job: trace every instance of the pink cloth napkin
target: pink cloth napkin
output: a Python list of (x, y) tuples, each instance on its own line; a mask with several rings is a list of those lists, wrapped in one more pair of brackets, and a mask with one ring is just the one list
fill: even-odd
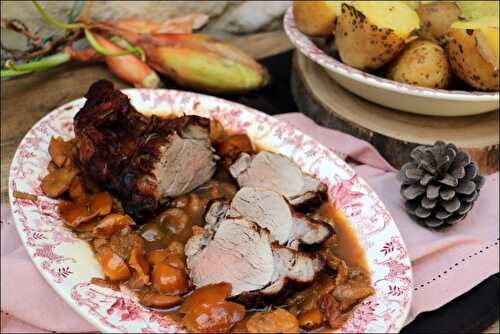
[[(466, 219), (449, 230), (441, 231), (434, 231), (426, 229), (413, 222), (405, 212), (399, 192), (399, 183), (396, 172), (380, 155), (373, 147), (366, 142), (346, 134), (319, 126), (300, 113), (278, 115), (278, 118), (291, 124), (325, 144), (350, 160), (357, 173), (365, 179), (381, 198), (394, 219), (405, 240), (413, 264), (415, 289), (412, 306), (407, 323), (413, 320), (419, 313), (436, 309), (469, 290), (483, 280), (499, 271), (499, 178), (498, 173), (489, 176), (478, 200)], [(2, 207), (1, 246), (1, 269), (2, 279), (1, 290), (2, 332), (32, 332), (36, 331), (81, 332), (96, 331), (96, 329), (73, 311), (47, 284), (32, 264), (18, 237), (8, 208)]]

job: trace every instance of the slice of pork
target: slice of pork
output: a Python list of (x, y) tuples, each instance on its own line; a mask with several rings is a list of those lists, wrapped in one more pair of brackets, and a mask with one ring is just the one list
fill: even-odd
[(261, 151), (253, 157), (246, 153), (242, 153), (236, 161), (230, 167), (230, 172), (237, 181), (240, 187), (251, 187), (266, 188), (277, 192), (285, 196), (293, 206), (300, 207), (305, 207), (311, 204), (317, 205), (325, 198), (327, 187), (319, 180), (313, 176), (302, 172), (298, 165), (283, 155), (266, 151)]
[(207, 230), (216, 231), (219, 224), (225, 217), (227, 213), (230, 208), (229, 204), (223, 200), (219, 199), (208, 203), (204, 218), (205, 218), (205, 229)]
[(293, 210), (284, 196), (275, 191), (261, 188), (243, 187), (235, 195), (230, 203), (220, 200), (213, 201), (206, 209), (204, 233), (192, 236), (187, 243), (185, 249), (190, 278), (195, 286), (201, 286), (212, 283), (227, 282), (233, 285), (232, 295), (244, 301), (273, 298), (286, 293), (288, 282), (301, 283), (311, 282), (324, 265), (322, 258), (298, 251), (300, 244), (312, 245), (321, 243), (333, 234), (334, 230), (328, 223), (313, 219)]
[(289, 280), (302, 283), (313, 281), (315, 274), (324, 268), (324, 262), (321, 258), (281, 246), (272, 244), (267, 230), (259, 227), (254, 223), (243, 218), (223, 218), (218, 223), (218, 228), (211, 240), (209, 233), (195, 235), (188, 240), (185, 249), (190, 278), (196, 287), (221, 282), (227, 282), (232, 284), (232, 297), (243, 293), (260, 292), (270, 295), (278, 293)]
[(324, 261), (319, 257), (302, 252), (290, 249), (286, 247), (275, 245), (273, 245), (272, 248), (274, 264), (274, 271), (271, 280), (271, 284), (259, 292), (269, 295), (274, 295), (280, 292), (288, 281), (293, 281), (299, 283), (304, 283), (311, 282), (314, 278), (316, 274), (324, 268)]
[(261, 227), (269, 230), (272, 241), (276, 241), (281, 245), (285, 245), (296, 250), (301, 243), (309, 245), (318, 244), (330, 237), (334, 232), (332, 226), (325, 222), (312, 219), (300, 213), (295, 213), (284, 197), (280, 194), (271, 190), (260, 188), (244, 187), (236, 193), (231, 202), (230, 211), (226, 214), (229, 216), (241, 216), (256, 223)]
[(314, 280), (317, 273), (323, 269), (325, 264), (323, 259), (317, 256), (293, 250), (283, 246), (273, 245), (272, 248), (274, 265), (274, 269), (270, 284), (261, 290), (249, 292), (245, 292), (236, 297), (236, 301), (245, 305), (256, 307), (264, 307), (270, 303), (281, 304), (295, 290)]
[(291, 246), (293, 243), (298, 241), (302, 244), (311, 245), (319, 244), (323, 242), (332, 236), (335, 232), (333, 226), (326, 222), (321, 220), (308, 217), (301, 213), (295, 212), (293, 215), (293, 219), (294, 223), (293, 226), (292, 233), (289, 239), (289, 247), (296, 249), (297, 248)]
[(292, 213), (288, 204), (284, 199), (282, 195), (273, 191), (248, 187), (244, 187), (236, 193), (231, 202), (231, 209), (230, 215), (240, 215), (264, 228), (269, 230), (272, 240), (277, 242), (282, 245), (287, 243), (292, 235), (293, 223)]
[(265, 229), (261, 229), (252, 222), (239, 218), (224, 218), (211, 240), (204, 246), (203, 239), (206, 235), (196, 235), (189, 239), (185, 249), (190, 278), (196, 287), (219, 282), (229, 282), (232, 286), (232, 296), (238, 295), (243, 292), (259, 290), (268, 285), (271, 280), (274, 269), (274, 263), (269, 234)]
[(302, 189), (299, 195), (293, 196), (288, 198), (288, 200), (292, 206), (294, 206), (297, 210), (301, 210), (310, 211), (310, 208), (317, 208), (320, 204), (326, 200), (327, 188), (326, 184), (322, 183), (317, 179), (313, 176), (304, 173), (303, 176), (304, 184)]
[(154, 165), (153, 174), (157, 182), (157, 190), (162, 199), (176, 197), (190, 192), (199, 186), (210, 180), (214, 173), (216, 168), (216, 156), (208, 138), (208, 130), (194, 123), (189, 125), (179, 134), (175, 132), (170, 135), (169, 144), (161, 147), (160, 160)]

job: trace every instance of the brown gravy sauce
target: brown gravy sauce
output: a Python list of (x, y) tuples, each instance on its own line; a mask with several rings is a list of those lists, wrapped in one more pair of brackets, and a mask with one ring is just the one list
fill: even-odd
[(334, 253), (352, 267), (356, 267), (367, 273), (369, 272), (369, 268), (365, 253), (350, 223), (341, 210), (336, 208), (331, 198), (329, 198), (318, 210), (321, 216), (331, 219), (334, 223), (338, 241), (333, 247)]

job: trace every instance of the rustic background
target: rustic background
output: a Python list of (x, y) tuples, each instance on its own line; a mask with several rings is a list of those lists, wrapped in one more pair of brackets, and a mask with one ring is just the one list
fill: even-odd
[[(228, 38), (233, 35), (237, 35), (281, 29), (281, 19), (285, 11), (290, 5), (292, 1), (93, 1), (92, 18), (99, 20), (107, 20), (122, 17), (139, 17), (145, 19), (159, 21), (181, 15), (193, 13), (203, 13), (210, 16), (209, 24), (202, 30), (222, 38)], [(30, 1), (1, 1), (1, 18), (17, 18), (21, 20), (33, 29), (45, 33), (54, 30), (42, 18)], [(65, 22), (75, 2), (71, 1), (38, 1), (53, 17), (59, 20)]]

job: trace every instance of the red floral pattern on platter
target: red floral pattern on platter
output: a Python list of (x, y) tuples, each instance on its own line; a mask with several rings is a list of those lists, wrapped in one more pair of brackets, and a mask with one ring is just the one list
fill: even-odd
[(302, 53), (315, 62), (328, 69), (338, 73), (361, 79), (364, 81), (378, 84), (388, 88), (396, 88), (399, 90), (416, 93), (423, 92), (430, 94), (435, 94), (437, 93), (456, 96), (477, 96), (494, 97), (498, 99), (499, 93), (495, 92), (468, 91), (458, 90), (447, 90), (421, 87), (402, 83), (387, 79), (359, 70), (345, 64), (329, 55), (315, 44), (309, 37), (301, 32), (296, 26), (293, 15), (291, 7), (284, 16), (284, 28), (290, 40)]
[(154, 333), (171, 333), (182, 332), (183, 328), (178, 324), (168, 320), (159, 312), (149, 310), (141, 305), (127, 292), (118, 292), (93, 285), (89, 283), (78, 283), (71, 290), (71, 296), (80, 308), (95, 316), (112, 331), (129, 332)]
[[(204, 95), (172, 90), (131, 90), (124, 90), (138, 110), (148, 113), (163, 114), (196, 114), (218, 119), (225, 127), (237, 132), (245, 132), (255, 141), (267, 149), (287, 155), (305, 171), (315, 175), (328, 185), (329, 192), (338, 208), (347, 216), (366, 253), (376, 293), (358, 306), (340, 332), (379, 332), (398, 331), (402, 326), (409, 310), (412, 294), (412, 273), (409, 257), (400, 234), (391, 217), (377, 196), (362, 179), (358, 177), (348, 165), (330, 150), (315, 140), (286, 123), (239, 104)], [(39, 186), (41, 178), (47, 173), (46, 167), (50, 159), (47, 150), (50, 138), (55, 135), (68, 139), (73, 136), (72, 118), (85, 100), (79, 99), (54, 110), (35, 125), (27, 134), (19, 146), (11, 167), (9, 185), (11, 207), (19, 234), (36, 267), (67, 303), (98, 328), (104, 331), (117, 332), (182, 332), (180, 324), (167, 320), (159, 313), (141, 306), (127, 291), (117, 292), (101, 288), (88, 283), (92, 277), (102, 277), (102, 272), (88, 244), (76, 238), (62, 223), (57, 210), (57, 202), (44, 196)], [(20, 191), (38, 195), (38, 203), (12, 197), (12, 191)]]

